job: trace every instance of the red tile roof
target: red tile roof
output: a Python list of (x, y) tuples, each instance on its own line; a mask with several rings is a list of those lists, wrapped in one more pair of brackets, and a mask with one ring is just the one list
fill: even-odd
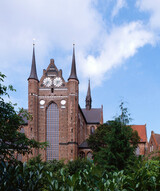
[(154, 133), (153, 135), (155, 138), (158, 145), (160, 145), (160, 134), (156, 134)]
[(146, 129), (146, 125), (131, 125), (131, 128), (135, 131), (137, 131), (140, 138), (140, 142), (147, 142), (147, 136)]

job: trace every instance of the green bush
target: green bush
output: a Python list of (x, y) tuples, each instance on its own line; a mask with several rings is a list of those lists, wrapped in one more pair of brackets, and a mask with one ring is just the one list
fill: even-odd
[(104, 169), (100, 169), (99, 167), (88, 161), (78, 159), (80, 160), (70, 162), (66, 165), (61, 161), (43, 162), (38, 159), (33, 159), (27, 163), (21, 163), (12, 165), (7, 163), (1, 162), (0, 165), (0, 190), (11, 191), (62, 191), (126, 191), (160, 191), (160, 161), (156, 160), (145, 161), (143, 160), (137, 160), (132, 168), (123, 171), (107, 173)]
[(141, 160), (137, 161), (133, 168), (134, 168), (132, 173), (130, 173), (127, 175), (127, 179), (126, 186), (128, 190), (133, 190), (133, 187), (135, 191), (156, 191), (160, 190), (160, 161), (155, 160), (151, 160), (145, 161), (143, 160), (139, 161)]
[(78, 158), (77, 160), (69, 161), (67, 165), (66, 166), (67, 169), (69, 174), (72, 175), (78, 172), (78, 171), (87, 169), (92, 166), (92, 162), (86, 159), (82, 159)]
[(29, 191), (34, 191), (43, 190), (41, 189), (43, 186), (45, 177), (43, 175), (44, 171), (43, 170), (43, 166), (40, 165), (40, 163), (38, 167), (33, 170), (29, 168), (29, 167), (26, 163), (15, 165), (9, 165), (11, 164), (1, 162), (0, 165), (0, 190), (3, 191), (22, 191), (20, 190)]

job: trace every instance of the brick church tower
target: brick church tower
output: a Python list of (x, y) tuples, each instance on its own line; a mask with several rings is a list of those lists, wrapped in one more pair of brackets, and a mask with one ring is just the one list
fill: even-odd
[[(30, 75), (28, 79), (28, 110), (29, 112), (32, 116), (32, 121), (29, 121), (29, 127), (31, 127), (27, 130), (29, 130), (29, 138), (33, 138), (38, 141), (38, 104), (39, 86), (39, 81), (37, 76), (36, 65), (35, 56), (35, 52), (34, 43), (33, 45), (33, 51), (32, 62), (31, 71)], [(38, 154), (36, 150), (33, 151), (33, 156), (36, 156)]]
[(98, 124), (103, 123), (103, 108), (91, 108), (91, 104), (92, 100), (91, 97), (90, 82), (89, 82), (87, 95), (86, 98), (86, 108), (82, 109), (79, 104), (79, 82), (76, 71), (75, 50), (73, 45), (73, 52), (71, 70), (67, 83), (64, 79), (62, 74), (62, 70), (58, 70), (53, 59), (50, 60), (50, 63), (47, 69), (43, 70), (43, 74), (39, 82), (37, 75), (35, 55), (35, 48), (33, 44), (33, 50), (32, 63), (30, 75), (28, 79), (28, 110), (32, 115), (32, 121), (28, 121), (27, 132), (27, 136), (41, 142), (47, 141), (49, 145), (46, 150), (34, 150), (32, 157), (41, 154), (43, 161), (57, 159), (74, 160), (79, 156), (84, 157), (89, 153), (91, 157), (91, 151), (88, 146), (86, 140), (90, 134), (96, 128)]

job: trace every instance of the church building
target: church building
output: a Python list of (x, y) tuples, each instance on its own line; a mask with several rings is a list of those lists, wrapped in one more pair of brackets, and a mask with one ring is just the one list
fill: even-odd
[(89, 80), (87, 93), (85, 103), (86, 101), (86, 108), (81, 108), (79, 104), (79, 81), (77, 76), (75, 54), (75, 49), (73, 45), (73, 54), (72, 58), (71, 71), (67, 81), (63, 77), (62, 70), (57, 68), (53, 59), (50, 60), (50, 63), (47, 68), (43, 70), (43, 74), (39, 81), (37, 74), (36, 67), (35, 51), (35, 47), (33, 45), (33, 50), (32, 63), (30, 75), (28, 79), (28, 111), (32, 116), (32, 121), (28, 121), (27, 127), (25, 128), (25, 132), (28, 138), (33, 138), (40, 142), (49, 142), (49, 147), (45, 150), (34, 150), (32, 157), (41, 154), (42, 159), (43, 161), (56, 159), (58, 160), (62, 159), (69, 160), (73, 160), (78, 157), (85, 157), (92, 158), (92, 151), (88, 147), (86, 140), (91, 133), (93, 133), (99, 124), (103, 124), (103, 107), (96, 108), (92, 108), (92, 102), (90, 84)]
[[(66, 161), (75, 159), (79, 157), (84, 158), (84, 157), (92, 159), (92, 152), (87, 143), (86, 139), (94, 132), (98, 125), (103, 124), (103, 106), (96, 108), (92, 108), (92, 99), (91, 95), (90, 80), (88, 86), (85, 102), (86, 108), (81, 108), (79, 104), (79, 81), (77, 76), (75, 54), (75, 48), (73, 45), (73, 53), (70, 74), (67, 81), (63, 78), (62, 70), (57, 68), (53, 59), (50, 60), (50, 63), (47, 68), (43, 70), (43, 76), (39, 79), (37, 75), (35, 53), (35, 48), (33, 44), (33, 52), (31, 70), (30, 75), (28, 79), (28, 111), (32, 116), (32, 121), (26, 121), (26, 125), (24, 126), (23, 131), (27, 136), (29, 138), (33, 138), (40, 142), (48, 142), (49, 144), (46, 150), (38, 149), (40, 150), (34, 149), (32, 155), (25, 156), (20, 160), (25, 161), (40, 154), (43, 161), (46, 161), (56, 159), (58, 160), (63, 159)], [(136, 151), (136, 155), (146, 155), (147, 146), (148, 142), (147, 143), (146, 125), (132, 125), (131, 128), (135, 131), (137, 131), (140, 137), (140, 141)]]

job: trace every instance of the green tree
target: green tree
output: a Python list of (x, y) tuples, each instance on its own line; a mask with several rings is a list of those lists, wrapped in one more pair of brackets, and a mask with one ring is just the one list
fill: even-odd
[(28, 120), (30, 117), (30, 115), (22, 109), (19, 110), (21, 111), (16, 112), (14, 108), (14, 105), (10, 102), (5, 102), (4, 97), (7, 96), (9, 97), (8, 90), (15, 91), (11, 85), (10, 86), (6, 86), (3, 84), (4, 82), (5, 75), (0, 72), (0, 160), (5, 160), (11, 161), (15, 160), (14, 155), (16, 151), (17, 154), (21, 154), (23, 155), (27, 153), (31, 153), (32, 152), (32, 148), (44, 148), (46, 145), (46, 143), (40, 143), (36, 141), (33, 139), (28, 139), (25, 135), (25, 134), (20, 132), (21, 128), (24, 123), (23, 119), (25, 116)]
[(124, 169), (135, 160), (135, 149), (136, 149), (138, 145), (139, 137), (137, 132), (132, 130), (132, 129), (128, 124), (130, 119), (128, 113), (127, 109), (123, 107), (123, 101), (120, 106), (121, 111), (121, 115), (115, 118), (114, 120), (106, 122), (105, 124), (99, 126), (96, 130), (94, 134), (90, 135), (89, 139), (87, 140), (90, 148), (93, 150), (94, 161), (99, 165), (104, 168), (104, 167), (109, 170), (120, 170)]

